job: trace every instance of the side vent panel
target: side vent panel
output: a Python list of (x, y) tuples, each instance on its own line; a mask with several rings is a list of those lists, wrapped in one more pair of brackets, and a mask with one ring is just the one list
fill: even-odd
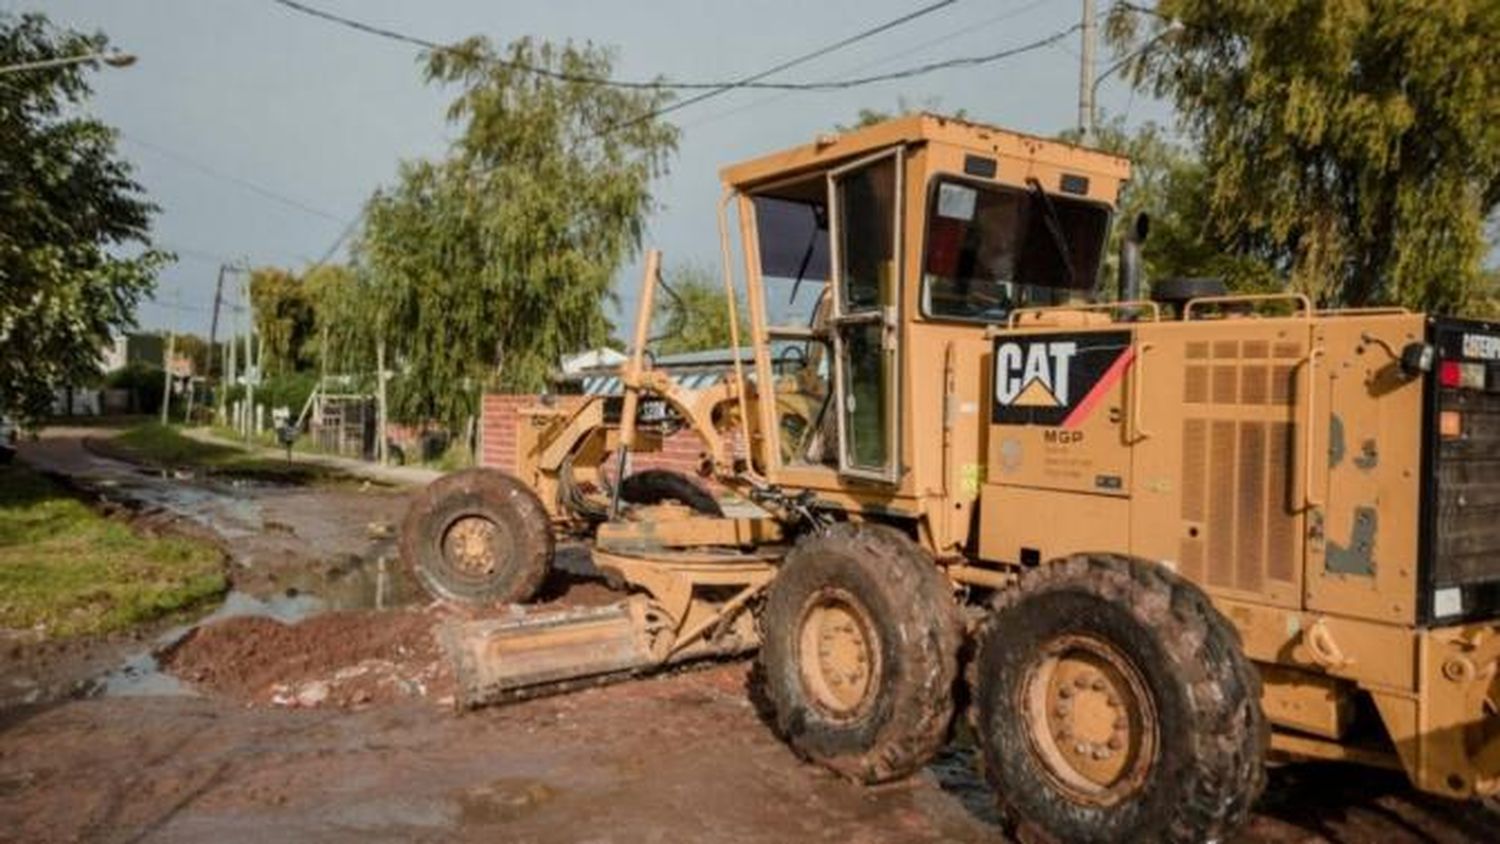
[(1182, 395), (1186, 413), (1182, 428), (1181, 518), (1185, 528), (1179, 543), (1179, 562), (1183, 575), (1213, 588), (1260, 593), (1271, 582), (1292, 586), (1298, 564), (1300, 514), (1293, 509), (1295, 440), (1296, 360), (1302, 356), (1302, 344), (1260, 339), (1188, 343)]

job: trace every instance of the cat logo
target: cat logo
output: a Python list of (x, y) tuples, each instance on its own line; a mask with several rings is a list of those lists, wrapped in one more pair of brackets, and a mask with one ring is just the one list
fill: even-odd
[(1101, 331), (1060, 334), (1034, 334), (996, 338), (993, 350), (993, 398), (992, 421), (998, 424), (1075, 428), (1081, 425), (1112, 390), (1117, 390), (1134, 357), (1130, 332)]
[(995, 394), (997, 402), (1003, 405), (1018, 407), (1063, 407), (1069, 405), (1069, 373), (1070, 361), (1077, 351), (1077, 343), (1072, 341), (1033, 343), (1023, 347), (1019, 342), (1009, 342), (998, 345), (995, 352)]

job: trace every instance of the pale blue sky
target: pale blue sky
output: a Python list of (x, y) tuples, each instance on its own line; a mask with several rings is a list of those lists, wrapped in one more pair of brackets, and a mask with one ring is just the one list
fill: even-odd
[[(375, 187), (392, 182), (400, 159), (442, 154), (449, 132), (442, 115), (451, 93), (421, 83), (416, 49), (300, 15), (266, 0), (0, 0), (0, 9), (45, 11), (58, 24), (106, 32), (117, 46), (140, 56), (134, 67), (97, 73), (92, 110), (124, 133), (120, 151), (138, 167), (137, 176), (163, 210), (156, 224), (157, 239), (181, 258), (162, 274), (158, 298), (141, 309), (141, 326), (207, 332), (217, 266), (223, 258), (299, 267), (321, 258)], [(596, 42), (618, 49), (620, 78), (717, 79), (751, 73), (920, 7), (920, 0), (758, 0), (751, 2), (692, 0), (482, 2), (478, 0), (306, 0), (307, 4), (444, 43), (480, 33), (501, 44), (522, 35)], [(1079, 35), (1056, 45), (994, 64), (830, 93), (735, 91), (672, 114), (684, 133), (670, 173), (654, 187), (662, 206), (650, 220), (646, 245), (663, 248), (667, 264), (695, 259), (717, 267), (717, 171), (720, 165), (807, 141), (866, 106), (891, 109), (901, 96), (914, 103), (936, 100), (943, 111), (965, 108), (977, 119), (1047, 135), (1073, 124), (1076, 117)], [(1077, 22), (1080, 0), (963, 0), (913, 23), (784, 73), (777, 81), (818, 80), (893, 70), (934, 60), (987, 53), (1037, 40)], [(1170, 122), (1170, 110), (1109, 79), (1100, 87), (1100, 105), (1135, 124), (1147, 119)], [(615, 281), (629, 308), (637, 278), (630, 266)], [(291, 201), (271, 199), (236, 179)], [(1108, 52), (1101, 48), (1099, 67), (1109, 66)]]

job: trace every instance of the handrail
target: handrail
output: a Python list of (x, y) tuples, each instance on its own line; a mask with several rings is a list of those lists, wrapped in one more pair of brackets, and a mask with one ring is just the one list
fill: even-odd
[(1330, 308), (1317, 310), (1316, 315), (1322, 317), (1358, 316), (1385, 315), (1406, 315), (1414, 313), (1405, 307), (1395, 306), (1370, 306), (1364, 307)]
[(1271, 293), (1269, 294), (1245, 294), (1197, 297), (1190, 300), (1183, 307), (1183, 321), (1191, 320), (1194, 305), (1217, 304), (1233, 304), (1274, 301), (1286, 301), (1301, 305), (1303, 316), (1310, 320), (1315, 314), (1311, 299), (1303, 293)]
[[(743, 445), (747, 459), (745, 473), (758, 481), (760, 477), (750, 467), (753, 462), (749, 458), (752, 447), (750, 440), (751, 424), (741, 349), (737, 295), (734, 286), (733, 265), (728, 226), (728, 204), (738, 194), (731, 188), (725, 187), (718, 208), (718, 222), (721, 250), (722, 272), (728, 310), (736, 397), (740, 418), (740, 428)], [(722, 453), (714, 455), (716, 473), (721, 467), (717, 464), (721, 461), (733, 465), (734, 455)], [(747, 279), (747, 296), (749, 291)]]
[(1317, 462), (1313, 452), (1315, 441), (1316, 425), (1315, 402), (1317, 384), (1315, 379), (1317, 360), (1326, 353), (1322, 346), (1314, 346), (1302, 361), (1306, 366), (1307, 386), (1307, 419), (1303, 435), (1304, 441), (1304, 481), (1303, 504), (1305, 508), (1315, 508), (1323, 506), (1324, 501), (1314, 495), (1314, 468)]
[(1144, 411), (1142, 398), (1145, 388), (1145, 360), (1147, 352), (1154, 348), (1154, 343), (1140, 343), (1138, 348), (1134, 365), (1134, 390), (1132, 394), (1132, 416), (1134, 431), (1133, 443), (1149, 438), (1151, 434), (1142, 423)]
[(1113, 311), (1134, 308), (1145, 308), (1151, 311), (1151, 321), (1161, 321), (1159, 304), (1155, 302), (1143, 300), (1133, 300), (1107, 303), (1085, 303), (1070, 305), (1030, 307), (1019, 308), (1011, 312), (1008, 318), (1008, 328), (1016, 328), (1019, 318), (1026, 314), (1037, 314), (1072, 311)]

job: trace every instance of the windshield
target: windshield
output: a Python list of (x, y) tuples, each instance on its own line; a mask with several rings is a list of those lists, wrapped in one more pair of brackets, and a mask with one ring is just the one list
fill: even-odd
[[(926, 316), (1001, 322), (1017, 307), (1063, 304), (1094, 288), (1111, 212), (1102, 205), (1057, 195), (1041, 197), (1027, 191), (998, 186), (980, 186), (955, 180), (940, 180), (929, 204), (921, 306)], [(1048, 199), (1056, 217), (1049, 221)]]
[(811, 200), (791, 199), (764, 195), (753, 197), (768, 324), (808, 327), (829, 278), (829, 242), (826, 205), (821, 192)]

